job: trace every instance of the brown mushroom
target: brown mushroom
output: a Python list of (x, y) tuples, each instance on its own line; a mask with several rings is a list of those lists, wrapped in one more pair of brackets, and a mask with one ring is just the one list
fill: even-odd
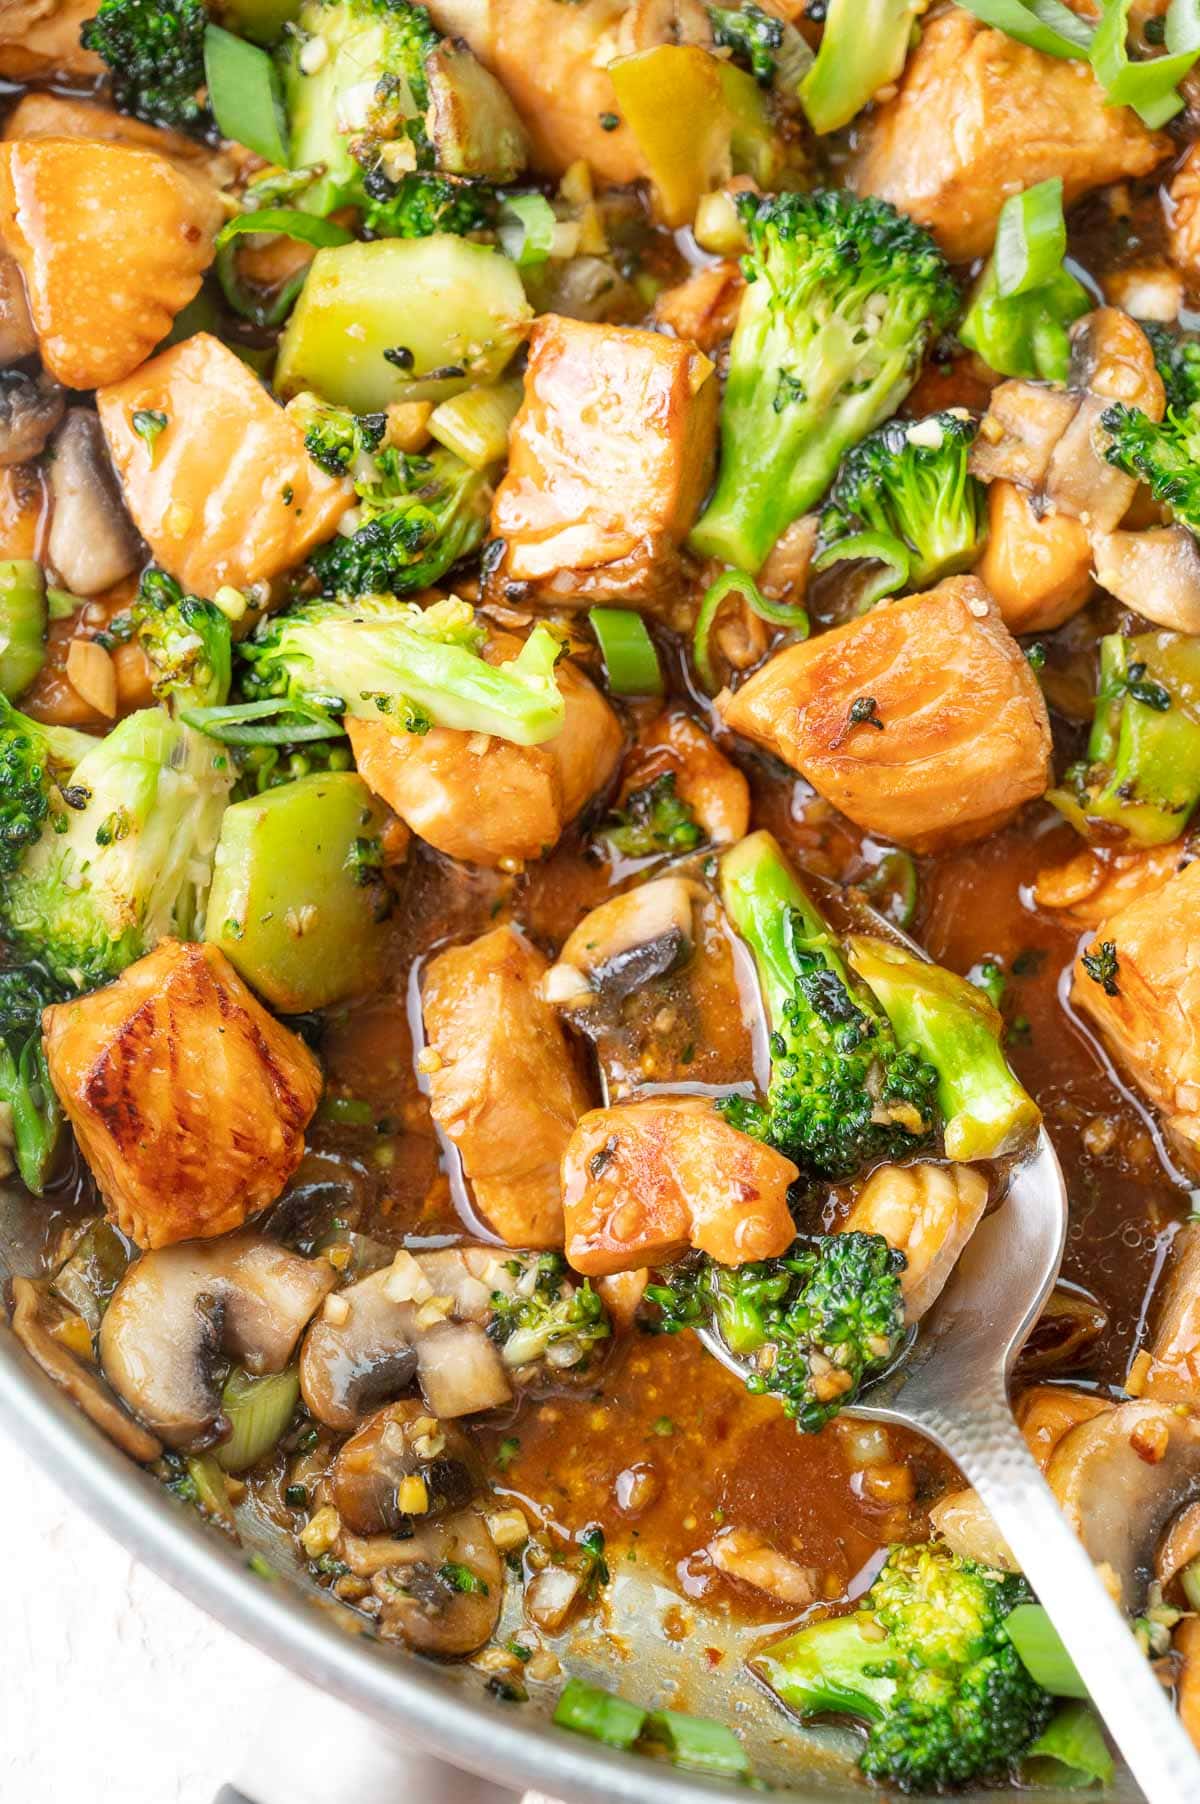
[(162, 1444), (126, 1413), (92, 1364), (74, 1354), (68, 1345), (51, 1331), (56, 1317), (61, 1322), (67, 1314), (64, 1305), (28, 1278), (14, 1278), (12, 1285), (13, 1298), (12, 1329), (17, 1339), (46, 1375), (66, 1392), (87, 1417), (123, 1451), (142, 1464), (154, 1460), (162, 1453)]
[(300, 1359), (301, 1390), (306, 1405), (318, 1420), (340, 1432), (353, 1430), (370, 1410), (396, 1397), (419, 1378), (430, 1412), (440, 1418), (480, 1412), (508, 1402), (513, 1394), (499, 1354), (477, 1321), (456, 1319), (453, 1293), (437, 1293), (411, 1254), (401, 1253), (392, 1265), (340, 1291), (306, 1335)]
[(667, 877), (628, 890), (592, 910), (568, 938), (556, 964), (547, 975), (544, 988), (548, 999), (566, 1010), (585, 1004), (601, 991), (618, 1003), (653, 980), (674, 972), (690, 958), (694, 936), (694, 905), (705, 893), (699, 884), (680, 877)]
[(1155, 1576), (1165, 1595), (1178, 1576), (1200, 1558), (1200, 1500), (1188, 1505), (1169, 1526), (1155, 1555)]
[(1068, 387), (1080, 397), (1076, 414), (1053, 449), (1043, 488), (1047, 502), (1101, 532), (1112, 532), (1127, 512), (1137, 490), (1137, 480), (1110, 464), (1104, 454), (1107, 435), (1100, 423), (1102, 414), (1116, 402), (1142, 410), (1151, 420), (1161, 420), (1165, 410), (1165, 392), (1149, 341), (1139, 325), (1118, 309), (1102, 307), (1084, 316), (1071, 331), (1072, 347)]
[(141, 542), (127, 512), (108, 454), (97, 415), (87, 408), (72, 407), (54, 438), (50, 480), (53, 508), (48, 545), (49, 559), (63, 585), (75, 594), (91, 597), (109, 588), (136, 569), (143, 559)]
[(331, 1498), (343, 1524), (357, 1535), (400, 1534), (418, 1522), (464, 1508), (484, 1491), (484, 1475), (479, 1457), (460, 1429), (429, 1416), (423, 1403), (412, 1399), (387, 1404), (341, 1447), (330, 1473)]
[(0, 466), (5, 467), (28, 462), (40, 455), (48, 439), (62, 418), (65, 404), (64, 391), (52, 382), (36, 380), (21, 370), (2, 370), (0, 374)]
[(483, 1515), (472, 1509), (422, 1524), (409, 1540), (389, 1542), (390, 1563), (375, 1573), (371, 1587), (382, 1604), (378, 1627), (384, 1638), (401, 1640), (420, 1653), (442, 1658), (460, 1658), (479, 1650), (492, 1635), (498, 1623), (503, 1600), (503, 1565)]
[(1120, 530), (1091, 536), (1096, 581), (1125, 605), (1136, 610), (1144, 618), (1164, 628), (1190, 634), (1200, 633), (1200, 549), (1190, 531), (1179, 525), (1136, 531)]
[(1142, 1610), (1154, 1571), (1154, 1558), (1164, 1531), (1180, 1510), (1200, 1496), (1200, 1423), (1154, 1401), (1134, 1401), (1120, 1405), (1074, 1427), (1057, 1446), (1047, 1466), (1047, 1478), (1068, 1519), (1095, 1564), (1102, 1569), (1126, 1611), (1135, 1614)]
[(257, 1234), (238, 1234), (207, 1241), (187, 1242), (145, 1253), (121, 1279), (100, 1327), (99, 1348), (104, 1375), (130, 1409), (171, 1447), (192, 1452), (223, 1440), (229, 1431), (216, 1374), (221, 1355), (237, 1360), (253, 1376), (279, 1372), (287, 1366), (304, 1326), (337, 1279), (327, 1261), (306, 1259)]

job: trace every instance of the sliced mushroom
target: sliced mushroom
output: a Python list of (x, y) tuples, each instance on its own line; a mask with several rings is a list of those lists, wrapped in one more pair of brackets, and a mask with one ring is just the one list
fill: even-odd
[(63, 417), (65, 402), (64, 390), (47, 381), (38, 381), (21, 370), (0, 370), (0, 466), (11, 466), (31, 461), (41, 454), (50, 436)]
[(1017, 1572), (1019, 1567), (1010, 1549), (975, 1490), (968, 1487), (947, 1494), (930, 1508), (929, 1518), (932, 1531), (943, 1539), (956, 1555), (1002, 1571)]
[(910, 1167), (884, 1166), (872, 1173), (843, 1226), (844, 1230), (881, 1234), (907, 1261), (901, 1278), (907, 1322), (916, 1323), (931, 1306), (948, 1281), (958, 1259), (984, 1213), (988, 1197), (988, 1181), (979, 1169), (962, 1163), (947, 1167), (921, 1162)]
[(715, 1567), (724, 1574), (797, 1608), (807, 1607), (819, 1597), (819, 1573), (815, 1568), (803, 1566), (779, 1552), (770, 1542), (755, 1532), (734, 1526), (723, 1529), (709, 1541), (706, 1552)]
[(32, 324), (24, 282), (19, 266), (14, 257), (0, 251), (0, 366), (6, 366), (33, 354), (37, 348), (37, 340)]
[(409, 1540), (389, 1543), (390, 1563), (375, 1573), (371, 1588), (382, 1603), (378, 1629), (385, 1638), (402, 1640), (418, 1652), (441, 1658), (462, 1658), (486, 1644), (497, 1626), (503, 1601), (503, 1565), (483, 1516), (474, 1509), (421, 1525)]
[(337, 1279), (328, 1262), (304, 1258), (257, 1234), (237, 1234), (206, 1242), (186, 1242), (144, 1254), (121, 1279), (101, 1324), (99, 1347), (104, 1374), (125, 1403), (171, 1448), (194, 1451), (223, 1440), (230, 1425), (222, 1410), (217, 1373), (220, 1356), (236, 1360), (252, 1375), (281, 1372), (288, 1364), (303, 1328)]
[(1092, 541), (1095, 575), (1099, 585), (1148, 620), (1164, 628), (1190, 634), (1200, 633), (1200, 550), (1192, 533), (1180, 525), (1137, 531), (1117, 531), (1093, 534)]
[(354, 1429), (368, 1411), (398, 1396), (419, 1377), (430, 1412), (441, 1418), (476, 1413), (507, 1403), (513, 1394), (500, 1357), (477, 1321), (452, 1319), (454, 1304), (451, 1292), (439, 1297), (410, 1254), (400, 1254), (395, 1264), (339, 1292), (306, 1335), (300, 1359), (301, 1394), (316, 1419), (342, 1433)]
[(1155, 1559), (1155, 1576), (1165, 1594), (1182, 1571), (1200, 1558), (1200, 1500), (1187, 1506), (1169, 1527), (1157, 1551)]
[(617, 55), (629, 55), (665, 44), (689, 44), (712, 50), (714, 42), (712, 24), (706, 8), (696, 0), (635, 0), (622, 17), (617, 40)]
[(55, 1314), (61, 1322), (66, 1313), (62, 1304), (51, 1298), (31, 1279), (15, 1278), (12, 1284), (13, 1298), (12, 1329), (18, 1340), (46, 1375), (66, 1392), (87, 1417), (124, 1452), (144, 1464), (161, 1456), (162, 1443), (133, 1420), (119, 1404), (93, 1365), (73, 1354), (67, 1345), (50, 1331)]
[(611, 1000), (620, 1002), (652, 980), (672, 973), (690, 958), (694, 937), (694, 904), (705, 895), (700, 885), (682, 878), (667, 877), (630, 889), (595, 908), (567, 939), (559, 959), (544, 981), (548, 999), (567, 1009), (580, 1006), (597, 993), (604, 991)]
[(141, 542), (127, 512), (108, 455), (98, 418), (90, 409), (72, 407), (54, 438), (50, 480), (53, 508), (48, 545), (49, 559), (63, 585), (75, 594), (89, 597), (103, 592), (136, 569), (142, 561)]
[(1074, 1287), (1058, 1287), (1051, 1295), (1020, 1356), (1020, 1369), (1023, 1375), (1053, 1371), (1064, 1373), (1082, 1366), (1094, 1344), (1106, 1331), (1109, 1319), (1108, 1312), (1098, 1300)]
[(480, 1458), (459, 1428), (432, 1418), (418, 1400), (391, 1403), (377, 1413), (341, 1447), (330, 1473), (331, 1498), (342, 1522), (357, 1535), (411, 1532), (414, 1523), (463, 1509), (484, 1491), (484, 1478)]
[(1134, 1396), (1152, 1398), (1161, 1402), (1200, 1406), (1200, 1223), (1188, 1223), (1179, 1231), (1173, 1244), (1170, 1263), (1157, 1305), (1157, 1319), (1150, 1346), (1136, 1356), (1126, 1386)]
[(970, 454), (970, 470), (984, 483), (1005, 479), (1031, 491), (1040, 489), (1048, 470), (1053, 452), (1077, 411), (1078, 398), (1060, 389), (1052, 389), (1029, 382), (1012, 380), (1001, 383), (992, 391), (989, 406)]
[(1112, 532), (1130, 507), (1137, 489), (1137, 480), (1110, 464), (1105, 456), (1107, 434), (1100, 423), (1103, 412), (1117, 402), (1140, 410), (1153, 420), (1161, 420), (1165, 409), (1165, 393), (1149, 341), (1139, 325), (1117, 308), (1102, 307), (1083, 317), (1072, 330), (1072, 349), (1068, 387), (1081, 397), (1076, 414), (1055, 447), (1043, 487), (1047, 502), (1101, 532)]
[(1109, 1577), (1124, 1608), (1135, 1615), (1142, 1609), (1154, 1571), (1154, 1557), (1164, 1531), (1180, 1510), (1200, 1496), (1200, 1424), (1169, 1407), (1150, 1400), (1122, 1404), (1073, 1428), (1056, 1447), (1047, 1468), (1047, 1478), (1071, 1524), (1092, 1560)]

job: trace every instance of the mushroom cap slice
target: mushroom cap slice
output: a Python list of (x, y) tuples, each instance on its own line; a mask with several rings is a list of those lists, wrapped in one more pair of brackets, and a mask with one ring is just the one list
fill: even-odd
[(158, 1458), (163, 1449), (159, 1440), (130, 1418), (93, 1366), (76, 1357), (65, 1344), (50, 1332), (45, 1311), (54, 1305), (41, 1286), (30, 1279), (19, 1277), (12, 1280), (13, 1307), (12, 1328), (14, 1335), (37, 1364), (114, 1443), (135, 1460), (146, 1463)]
[(383, 1604), (378, 1626), (384, 1639), (400, 1639), (422, 1654), (445, 1658), (461, 1658), (474, 1652), (488, 1642), (498, 1623), (503, 1600), (504, 1576), (501, 1558), (481, 1513), (473, 1509), (423, 1524), (408, 1541), (388, 1543), (390, 1563), (376, 1573), (371, 1586)]
[(100, 1327), (99, 1350), (105, 1377), (129, 1408), (171, 1448), (193, 1451), (219, 1442), (229, 1432), (216, 1374), (219, 1355), (238, 1360), (253, 1376), (282, 1371), (288, 1364), (303, 1328), (337, 1279), (327, 1261), (307, 1259), (260, 1235), (239, 1234), (209, 1241), (186, 1242), (144, 1254), (121, 1279)]
[(1143, 1606), (1155, 1566), (1155, 1555), (1164, 1531), (1179, 1512), (1200, 1495), (1200, 1423), (1152, 1400), (1124, 1403), (1074, 1427), (1057, 1446), (1047, 1466), (1047, 1478), (1068, 1519), (1093, 1561), (1110, 1575), (1124, 1609), (1136, 1614)]
[[(407, 1399), (384, 1406), (340, 1448), (330, 1473), (332, 1500), (344, 1525), (356, 1535), (399, 1534), (428, 1519), (461, 1510), (482, 1494), (485, 1484), (481, 1458), (460, 1429), (433, 1419), (419, 1400)], [(418, 1478), (417, 1493), (424, 1487), (424, 1499), (405, 1496), (404, 1481)]]

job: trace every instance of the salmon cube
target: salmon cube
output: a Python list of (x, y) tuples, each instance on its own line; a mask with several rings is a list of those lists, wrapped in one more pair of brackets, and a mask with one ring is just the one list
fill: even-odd
[(507, 1245), (534, 1248), (562, 1247), (564, 1231), (559, 1168), (574, 1126), (591, 1100), (556, 1013), (541, 991), (549, 963), (517, 930), (504, 925), (468, 945), (451, 948), (431, 960), (422, 992), (432, 1118), (457, 1148), (481, 1216)]
[(776, 655), (734, 693), (717, 698), (725, 724), (775, 753), (858, 826), (922, 853), (981, 839), (1006, 822), (1024, 803), (1043, 794), (1051, 782), (1049, 721), (1039, 685), (986, 589), (973, 577), (948, 578), (929, 593), (899, 600)]
[(1067, 206), (1091, 188), (1148, 174), (1172, 150), (1169, 138), (1146, 130), (1130, 107), (1108, 105), (1101, 85), (1086, 61), (1052, 59), (981, 23), (964, 10), (954, 7), (924, 23), (920, 43), (910, 56), (897, 95), (876, 109), (864, 126), (851, 177), (859, 192), (887, 199), (932, 231), (951, 262), (964, 262), (991, 251), (1000, 210), (1008, 197), (1051, 177), (1062, 177)]
[(599, 1276), (672, 1262), (693, 1247), (729, 1267), (778, 1256), (789, 1248), (797, 1231), (787, 1204), (788, 1188), (798, 1175), (797, 1168), (779, 1153), (730, 1125), (707, 1098), (673, 1097), (595, 1110), (583, 1117), (567, 1145), (562, 1171), (567, 1260), (580, 1273)]
[(96, 13), (96, 0), (0, 0), (0, 76), (16, 81), (43, 80), (53, 76), (92, 79), (105, 73), (105, 66), (98, 55), (81, 47), (80, 34), (82, 24)]
[(584, 323), (548, 314), (537, 321), (532, 332), (524, 400), (511, 429), (509, 466), (493, 503), (492, 532), (507, 548), (490, 582), (498, 598), (528, 592), (566, 606), (606, 599), (648, 603), (670, 590), (677, 576), (679, 552), (710, 482), (715, 454), (718, 393), (712, 363), (692, 345), (641, 329)]
[(1160, 1111), (1167, 1129), (1190, 1168), (1200, 1174), (1200, 863), (1193, 863), (1101, 922), (1074, 968), (1071, 998), (1099, 1031), (1111, 1053), (1124, 1064), (1149, 1101)]
[(67, 387), (89, 389), (121, 380), (137, 368), (170, 330), (178, 313), (194, 298), (213, 255), (213, 238), (224, 218), (224, 207), (211, 183), (151, 151), (110, 142), (37, 138), (0, 144), (0, 237), (22, 270), (41, 356), (49, 372)]
[(49, 1007), (42, 1017), (49, 1076), (114, 1222), (144, 1249), (233, 1231), (276, 1199), (303, 1156), (305, 1129), (316, 1108), (322, 1085), (319, 1065), (300, 1037), (275, 1020), (214, 946), (164, 940), (114, 982), (85, 996)]
[[(351, 484), (323, 473), (307, 455), (301, 428), (283, 412), (243, 361), (212, 335), (202, 332), (162, 353), (126, 380), (100, 390), (96, 403), (113, 462), (123, 482), (128, 509), (157, 562), (189, 591), (211, 599), (224, 584), (247, 591), (298, 565), (313, 547), (329, 539), (355, 496)], [(163, 413), (168, 421), (151, 448), (135, 429), (134, 416), (146, 410)]]
[[(506, 860), (536, 860), (551, 851), (566, 826), (609, 781), (620, 758), (624, 735), (615, 713), (594, 685), (569, 661), (559, 664), (555, 677), (567, 703), (563, 727), (553, 740), (534, 746), (519, 745), (491, 735), (437, 727), (422, 735), (403, 732), (385, 721), (346, 717), (346, 726), (361, 777), (417, 835), (449, 857), (491, 868)], [(484, 655), (501, 663), (517, 656), (521, 644), (513, 635), (495, 634)]]

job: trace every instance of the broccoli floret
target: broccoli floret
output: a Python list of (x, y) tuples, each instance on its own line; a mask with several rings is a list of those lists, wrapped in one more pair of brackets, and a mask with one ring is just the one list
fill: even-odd
[(604, 1304), (588, 1279), (572, 1283), (563, 1255), (551, 1252), (529, 1259), (514, 1258), (506, 1263), (506, 1272), (514, 1280), (512, 1289), (497, 1290), (492, 1294), (487, 1333), (502, 1348), (505, 1364), (516, 1369), (543, 1360), (560, 1371), (584, 1371), (597, 1344), (610, 1336), (611, 1330)]
[(1110, 436), (1105, 455), (1111, 464), (1148, 485), (1155, 500), (1170, 507), (1176, 520), (1195, 533), (1200, 534), (1200, 404), (1170, 407), (1162, 423), (1155, 423), (1140, 410), (1118, 402), (1101, 414), (1101, 424)]
[(520, 743), (541, 743), (561, 730), (565, 706), (553, 673), (562, 647), (546, 627), (536, 627), (515, 659), (497, 666), (486, 662), (480, 650), (484, 635), (469, 604), (451, 598), (425, 609), (387, 595), (370, 595), (352, 605), (329, 601), (306, 604), (265, 621), (241, 647), (245, 692), (251, 699), (279, 697), (291, 703), (310, 701), (333, 712), (373, 719), (384, 718), (409, 731), (424, 732), (434, 725), (488, 733)]
[[(293, 165), (321, 171), (299, 203), (307, 210), (323, 214), (348, 204), (361, 204), (365, 197), (364, 175), (386, 163), (389, 146), (401, 141), (409, 166), (429, 167), (434, 159), (423, 120), (430, 98), (425, 62), (441, 39), (424, 6), (404, 0), (305, 0), (286, 40), (282, 72)], [(324, 52), (316, 68), (306, 72), (306, 46), (318, 39)]]
[(603, 838), (621, 855), (637, 858), (690, 851), (700, 844), (704, 837), (691, 808), (677, 793), (676, 772), (668, 770), (648, 784), (630, 793), (622, 809), (614, 811), (603, 831)]
[(880, 1234), (800, 1235), (784, 1257), (730, 1269), (707, 1259), (668, 1272), (666, 1283), (648, 1286), (646, 1294), (663, 1311), (658, 1330), (669, 1333), (712, 1323), (733, 1354), (755, 1367), (745, 1384), (752, 1393), (775, 1395), (803, 1433), (818, 1433), (836, 1414), (856, 1400), (864, 1384), (893, 1358), (906, 1333), (900, 1276), (907, 1262)]
[(883, 536), (909, 565), (908, 586), (919, 591), (946, 576), (973, 568), (987, 530), (986, 487), (968, 472), (968, 457), (978, 429), (976, 418), (963, 411), (940, 412), (918, 422), (895, 420), (883, 425), (850, 450), (843, 460), (821, 520), (821, 540), (831, 554), (839, 542), (864, 533)]
[(1008, 1615), (1031, 1597), (1024, 1579), (958, 1557), (941, 1544), (893, 1547), (882, 1570), (857, 1610), (822, 1620), (767, 1648), (751, 1664), (786, 1706), (803, 1717), (832, 1714), (857, 1718), (867, 1730), (859, 1765), (868, 1779), (909, 1792), (931, 1790), (991, 1775), (1007, 1775), (1050, 1718), (1055, 1701), (1026, 1671), (1003, 1628)]
[(487, 532), (491, 493), (487, 477), (440, 447), (428, 456), (410, 456), (387, 447), (375, 456), (372, 478), (355, 483), (360, 498), (359, 523), (349, 535), (339, 535), (313, 553), (309, 561), (323, 594), (343, 596), (416, 592), (435, 584), (451, 567), (480, 546)]
[(709, 6), (708, 11), (716, 44), (731, 51), (734, 61), (747, 69), (763, 87), (771, 87), (776, 78), (779, 54), (784, 42), (783, 20), (769, 14), (751, 0), (741, 7)]
[(378, 470), (375, 458), (383, 442), (387, 425), (387, 416), (383, 412), (359, 415), (323, 402), (313, 394), (302, 394), (289, 403), (287, 411), (303, 427), (306, 452), (322, 470), (335, 477), (349, 474), (371, 484), (377, 480)]
[(35, 1194), (42, 1195), (52, 1165), (61, 1126), (61, 1111), (47, 1071), (41, 1028), (42, 1010), (68, 993), (39, 964), (0, 967), (0, 1151), (6, 1144), (12, 1148), (23, 1183)]
[(1159, 631), (1133, 636), (1107, 635), (1100, 641), (1100, 678), (1086, 760), (1068, 769), (1064, 786), (1049, 798), (1089, 837), (1089, 822), (1100, 821), (1126, 832), (1134, 842), (1145, 846), (1167, 843), (1181, 835), (1200, 798), (1200, 644), (1193, 636)]
[(494, 190), (484, 183), (460, 180), (427, 171), (412, 172), (393, 182), (379, 169), (364, 178), (366, 202), (363, 208), (363, 227), (373, 237), (421, 238), (447, 232), (461, 236), (490, 227), (496, 218), (497, 202)]
[(232, 641), (229, 618), (212, 602), (184, 593), (179, 582), (152, 566), (142, 577), (132, 615), (136, 636), (153, 672), (153, 693), (160, 702), (173, 697), (179, 705), (211, 706), (225, 703), (231, 682)]
[(213, 125), (210, 109), (196, 97), (205, 84), (204, 35), (210, 18), (203, 0), (101, 0), (95, 16), (81, 26), (80, 45), (98, 55), (108, 67), (116, 107), (146, 122), (200, 135), (209, 134)]
[(883, 200), (859, 198), (841, 190), (771, 196), (741, 195), (737, 207), (751, 243), (743, 268), (747, 281), (730, 350), (730, 371), (721, 414), (721, 467), (714, 497), (690, 537), (695, 550), (755, 574), (784, 529), (822, 495), (846, 450), (893, 412), (914, 383), (929, 339), (951, 321), (959, 301), (954, 282), (930, 235)]
[(734, 1096), (719, 1104), (727, 1118), (742, 1130), (769, 1142), (809, 1174), (832, 1178), (849, 1177), (870, 1160), (904, 1158), (927, 1143), (936, 1121), (937, 1071), (909, 1045), (902, 1044), (868, 990), (851, 975), (828, 925), (792, 873), (773, 837), (762, 831), (742, 841), (722, 858), (719, 881), (727, 914), (755, 957), (771, 1034), (771, 1080), (766, 1104)]
[(90, 736), (71, 729), (46, 726), (23, 715), (0, 696), (0, 878), (6, 878), (16, 871), (30, 846), (40, 840), (51, 812), (51, 802), (63, 784), (71, 794), (67, 779), (72, 768), (97, 743)]
[(1140, 321), (1141, 328), (1151, 345), (1158, 371), (1164, 383), (1168, 408), (1188, 409), (1200, 401), (1200, 341), (1182, 334), (1159, 322)]
[(126, 716), (103, 740), (76, 736), (84, 748), (69, 771), (50, 772), (59, 742), (5, 703), (0, 710), (0, 759), (18, 782), (16, 807), (6, 799), (5, 881), (0, 899), (0, 932), (24, 955), (40, 960), (55, 979), (81, 989), (107, 982), (169, 933), (192, 938), (207, 889), (213, 853), (233, 773), (226, 753), (158, 707)]

